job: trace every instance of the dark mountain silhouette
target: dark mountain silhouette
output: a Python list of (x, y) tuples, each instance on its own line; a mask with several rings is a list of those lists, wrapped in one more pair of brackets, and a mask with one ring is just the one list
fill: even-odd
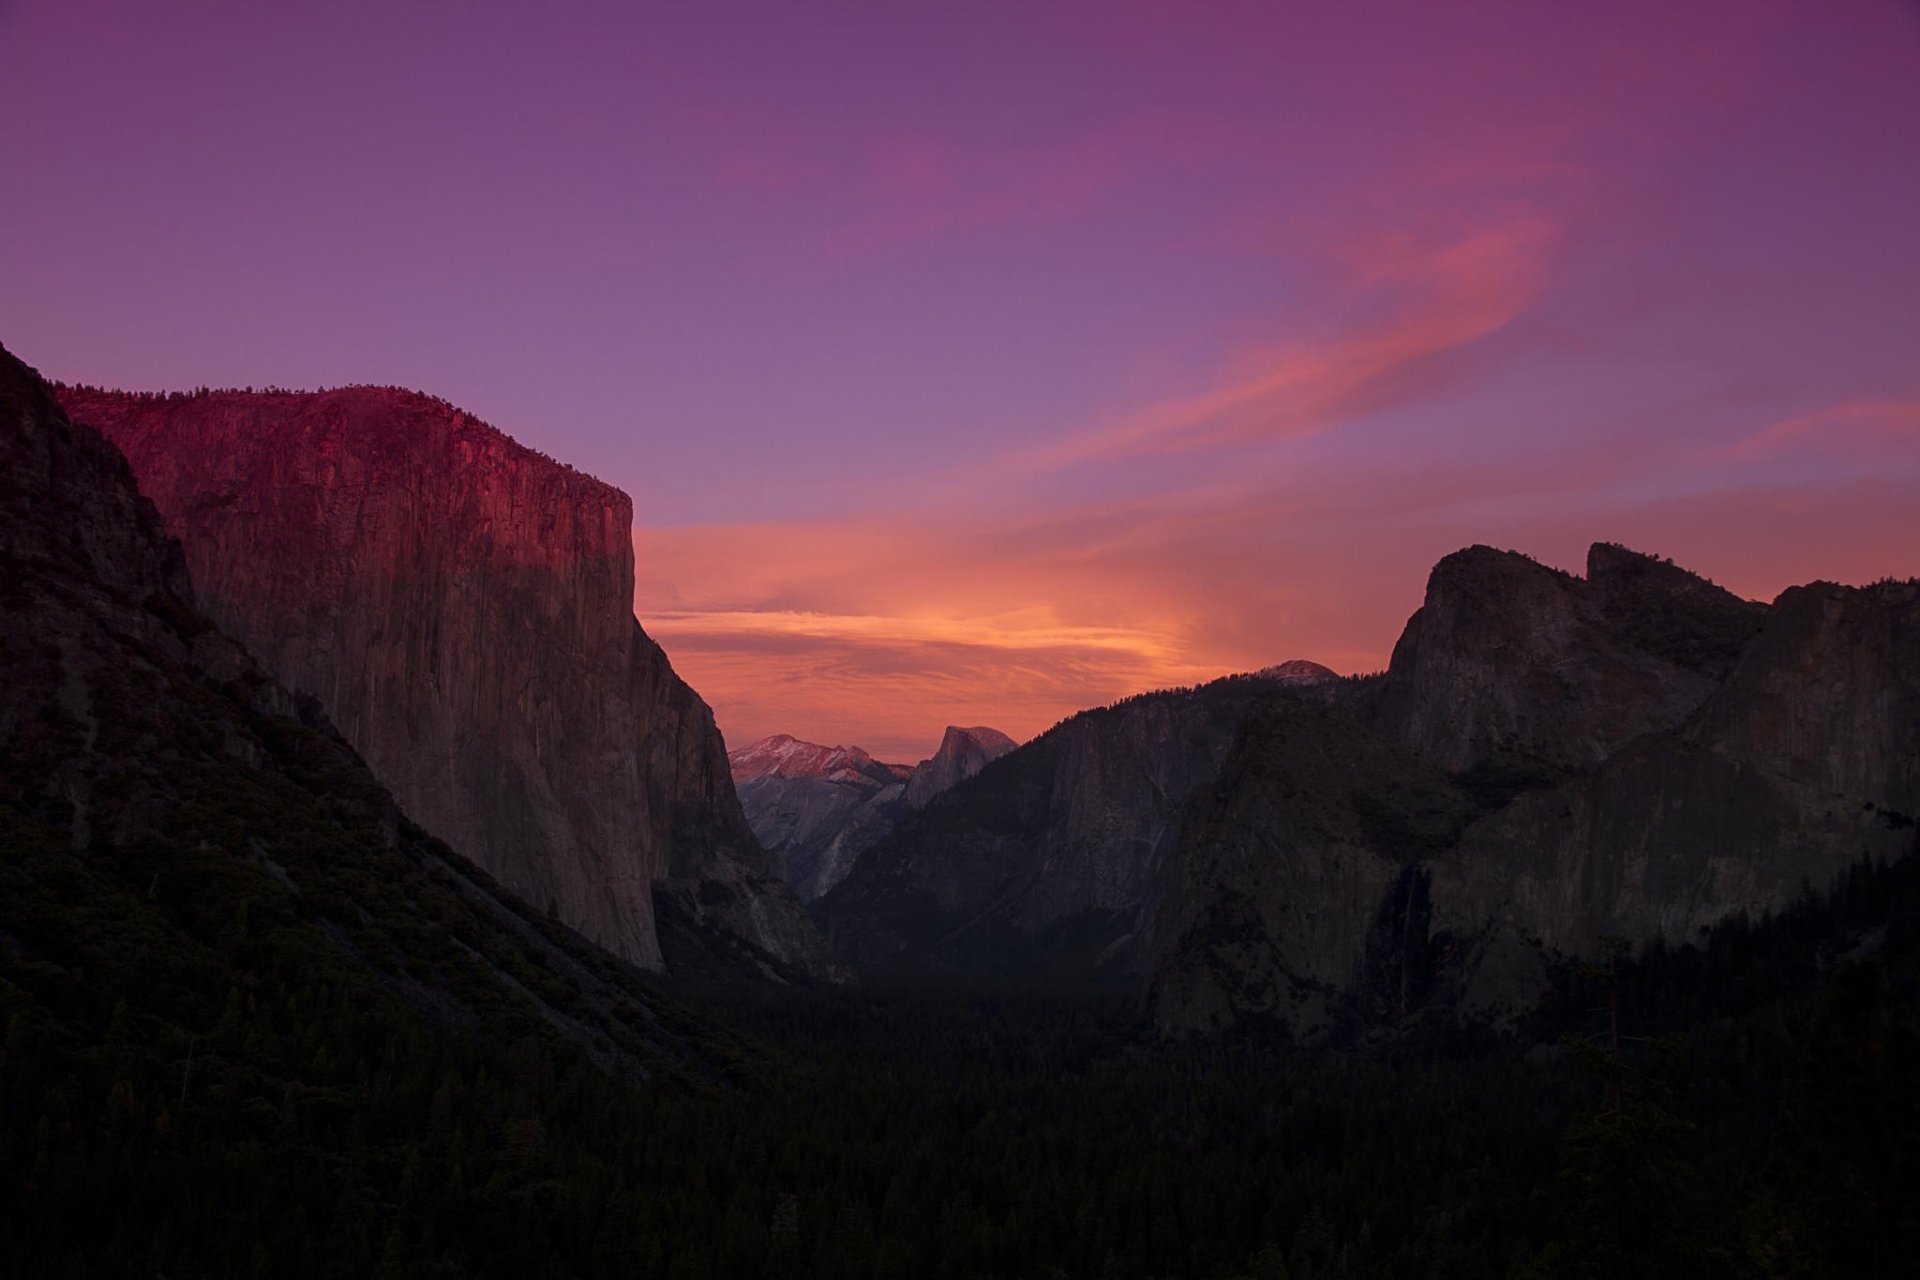
[(1667, 563), (1601, 543), (1580, 580), (1514, 555), (1476, 547), (1441, 561), (1384, 677), (1358, 684), (1330, 706), (1277, 696), (1247, 725), (1218, 783), (1198, 798), (1165, 888), (1149, 991), (1156, 1016), (1168, 1028), (1205, 1028), (1270, 1015), (1306, 1030), (1407, 1017), (1433, 1001), (1504, 1020), (1539, 997), (1555, 956), (1593, 956), (1607, 937), (1686, 944), (1718, 920), (1787, 907), (1809, 884), (1823, 888), (1858, 860), (1894, 860), (1909, 850), (1920, 801), (1920, 590), (1910, 583), (1791, 588), (1769, 607), (1743, 601)]
[(868, 970), (965, 980), (1144, 981), (1156, 1020), (1171, 1031), (1274, 1018), (1309, 1036), (1401, 1022), (1436, 1004), (1503, 1021), (1537, 1000), (1558, 957), (1592, 955), (1609, 936), (1682, 943), (1729, 916), (1781, 908), (1861, 859), (1895, 859), (1909, 848), (1920, 792), (1920, 590), (1911, 583), (1793, 588), (1770, 606), (1743, 600), (1668, 562), (1600, 543), (1580, 578), (1508, 552), (1475, 546), (1441, 560), (1383, 675), (1329, 680), (1292, 664), (1194, 689), (1151, 694), (1073, 718), (987, 769), (874, 846), (814, 909), (837, 946)]
[(1188, 795), (1214, 778), (1248, 711), (1268, 692), (1295, 684), (1261, 675), (1233, 677), (1194, 689), (1148, 694), (1072, 717), (939, 796), (860, 856), (843, 882), (814, 905), (815, 914), (844, 956), (870, 969), (1001, 976), (1051, 974), (1072, 982), (1092, 976), (1130, 978), (1141, 974), (1166, 859), (1175, 845)]

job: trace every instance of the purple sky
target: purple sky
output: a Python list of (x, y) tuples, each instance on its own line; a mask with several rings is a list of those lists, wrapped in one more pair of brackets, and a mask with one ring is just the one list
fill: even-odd
[(640, 523), (640, 613), (738, 742), (779, 730), (910, 760), (931, 751), (945, 722), (995, 724), (1024, 738), (1076, 706), (1301, 655), (1347, 670), (1381, 666), (1434, 558), (1473, 540), (1509, 545), (1571, 568), (1596, 537), (1654, 549), (1756, 596), (1806, 578), (1920, 573), (1920, 8), (1895, 2), (1574, 4), (320, 4), (0, 0), (0, 339), (51, 376), (132, 387), (393, 382), (426, 389), (633, 493)]

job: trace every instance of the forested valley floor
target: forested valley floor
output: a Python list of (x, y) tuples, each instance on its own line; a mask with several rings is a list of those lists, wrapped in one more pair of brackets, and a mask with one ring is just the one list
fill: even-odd
[[(582, 1047), (528, 1030), (508, 1040), (429, 1026), (384, 992), (300, 959), (297, 928), (252, 931), (233, 956), (165, 966), (171, 987), (156, 994), (150, 965), (109, 964), (102, 948), (21, 959), (22, 947), (0, 947), (0, 1269), (9, 1275), (776, 1276), (792, 1277), (1859, 1276), (1905, 1274), (1915, 1254), (1920, 1048), (1914, 1016), (1920, 953), (1920, 866), (1867, 866), (1774, 919), (1728, 923), (1694, 946), (1566, 971), (1557, 995), (1527, 1025), (1502, 1034), (1436, 1019), (1377, 1042), (1307, 1049), (1255, 1032), (1170, 1043), (1153, 1036), (1130, 998), (885, 989), (660, 997), (665, 1016), (700, 1041), (705, 1069), (659, 1070), (639, 1085), (609, 1078)], [(67, 881), (44, 882), (37, 920), (119, 893), (121, 946), (175, 946), (140, 923), (140, 894)]]

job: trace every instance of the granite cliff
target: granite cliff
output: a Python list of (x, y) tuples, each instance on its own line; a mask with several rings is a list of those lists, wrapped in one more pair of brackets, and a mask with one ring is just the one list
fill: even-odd
[(711, 713), (632, 617), (631, 503), (622, 492), (525, 448), (447, 403), (398, 389), (352, 388), (327, 392), (145, 396), (65, 388), (65, 409), (113, 439), (182, 546), (208, 616), (247, 645), (282, 683), (312, 694), (410, 815), (530, 901), (637, 965), (663, 967), (657, 905), (738, 948), (766, 972), (824, 976), (834, 967), (796, 899), (767, 863), (738, 806)]
[(863, 969), (925, 979), (1141, 982), (1158, 1023), (1179, 1032), (1272, 1018), (1309, 1037), (1382, 1032), (1439, 1007), (1502, 1021), (1533, 1003), (1558, 960), (1592, 955), (1609, 936), (1684, 944), (1729, 915), (1778, 909), (1862, 859), (1894, 859), (1912, 849), (1920, 789), (1920, 586), (1795, 587), (1770, 606), (1742, 599), (1663, 560), (1599, 543), (1579, 576), (1491, 547), (1471, 547), (1439, 562), (1384, 674), (1351, 680), (1299, 662), (1193, 689), (1151, 694), (1074, 717), (947, 792), (872, 846), (813, 910), (837, 948)]
[(1584, 579), (1545, 566), (1517, 553), (1476, 546), (1443, 558), (1431, 573), (1424, 602), (1402, 631), (1380, 691), (1381, 719), (1391, 736), (1443, 768), (1459, 771), (1476, 768), (1536, 779), (1596, 764), (1636, 735), (1669, 726), (1704, 701), (1757, 628), (1763, 610), (1671, 565), (1607, 544), (1595, 545)]
[(162, 1096), (184, 1099), (190, 1082), (203, 1119), (235, 1093), (294, 1094), (313, 1065), (259, 1054), (294, 1010), (314, 1020), (339, 1007), (394, 1033), (447, 1027), (491, 1045), (560, 1043), (619, 1076), (683, 1069), (691, 1046), (660, 1017), (632, 969), (562, 929), (406, 818), (314, 702), (278, 684), (198, 609), (184, 558), (116, 447), (85, 424), (69, 422), (34, 372), (0, 348), (0, 646), (9, 672), (0, 689), (0, 982), (14, 1027), (57, 1024), (62, 1047), (108, 1039), (117, 1071), (146, 1056), (175, 1053)]
[(1168, 1029), (1207, 1029), (1272, 1016), (1311, 1036), (1361, 1025), (1390, 1025), (1439, 1004), (1499, 1020), (1525, 1008), (1541, 991), (1554, 958), (1592, 955), (1608, 936), (1683, 944), (1728, 915), (1777, 909), (1861, 859), (1893, 860), (1913, 848), (1912, 816), (1920, 807), (1920, 591), (1908, 583), (1792, 588), (1769, 607), (1743, 601), (1665, 562), (1598, 544), (1580, 580), (1511, 554), (1476, 547), (1441, 561), (1384, 677), (1358, 683), (1333, 703), (1276, 695), (1248, 722), (1218, 783), (1200, 795), (1166, 884), (1148, 993), (1157, 1018)]
[(1018, 744), (998, 730), (980, 726), (965, 728), (948, 726), (935, 756), (918, 763), (907, 780), (904, 799), (909, 808), (920, 809), (961, 782), (976, 775), (988, 764), (1015, 749)]

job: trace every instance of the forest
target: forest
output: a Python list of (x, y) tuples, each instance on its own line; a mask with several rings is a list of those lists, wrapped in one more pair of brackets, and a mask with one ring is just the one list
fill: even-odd
[[(1728, 921), (1699, 942), (1563, 970), (1554, 996), (1525, 1023), (1502, 1031), (1433, 1019), (1333, 1047), (1299, 1048), (1271, 1030), (1176, 1042), (1157, 1038), (1127, 997), (895, 988), (807, 991), (651, 989), (656, 1009), (698, 1048), (688, 1062), (624, 1080), (533, 1020), (463, 1029), (425, 1022), (391, 992), (326, 959), (307, 924), (257, 920), (180, 964), (178, 937), (144, 926), (143, 885), (80, 881), (115, 874), (42, 844), (15, 812), (7, 836), (26, 856), (7, 863), (8, 945), (0, 948), (0, 1264), (9, 1275), (1052, 1277), (1859, 1276), (1903, 1274), (1919, 1243), (1908, 1207), (1920, 1185), (1920, 1038), (1915, 1019), (1920, 860), (1865, 866), (1775, 917)], [(29, 951), (18, 934), (58, 925), (93, 944)], [(143, 965), (111, 960), (101, 929), (156, 949)]]

